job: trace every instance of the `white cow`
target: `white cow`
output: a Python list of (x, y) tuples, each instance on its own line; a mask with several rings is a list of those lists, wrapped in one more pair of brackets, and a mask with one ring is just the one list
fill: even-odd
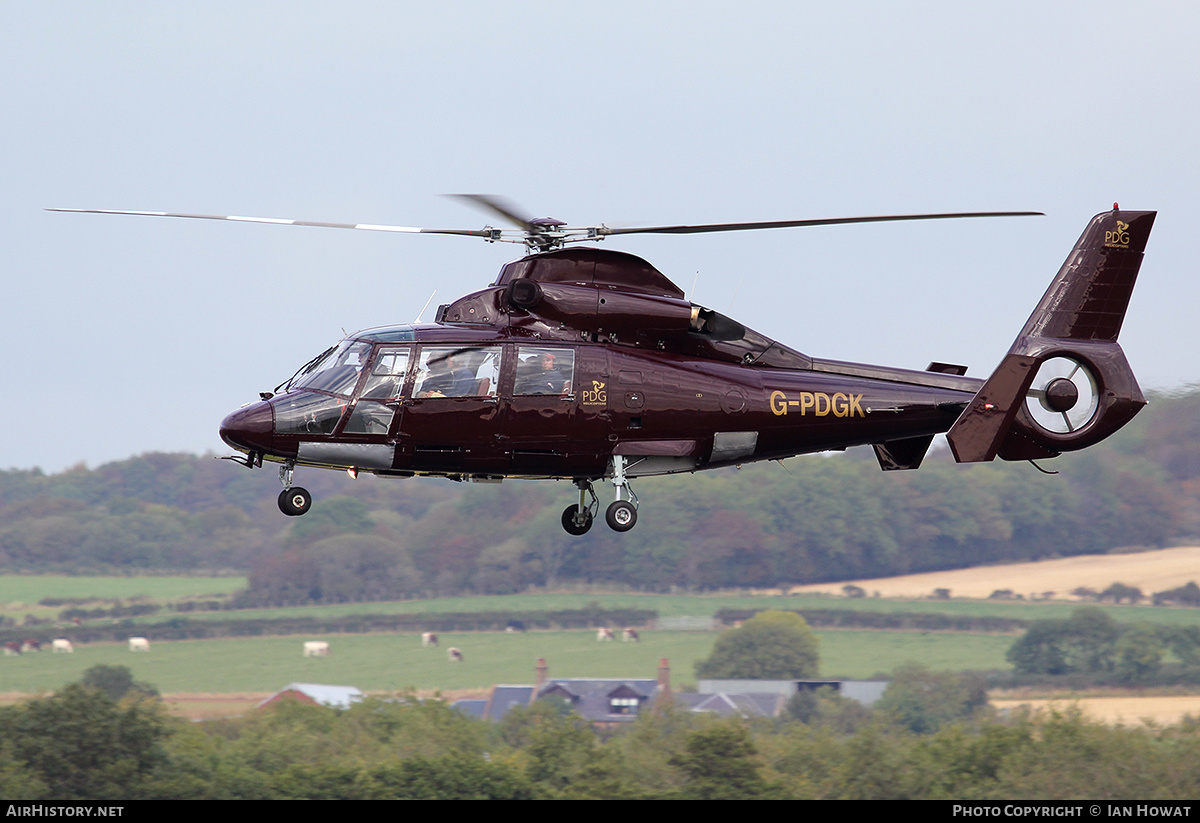
[(303, 657), (328, 656), (330, 650), (329, 643), (325, 641), (306, 641), (303, 646)]
[(614, 641), (614, 634), (612, 630), (602, 627), (597, 630), (597, 641)]
[(422, 646), (426, 648), (431, 647), (436, 647), (439, 645), (438, 636), (432, 632), (423, 632), (421, 638)]
[(622, 633), (622, 640), (625, 642), (640, 642), (640, 636), (637, 630), (631, 627), (626, 627)]
[(149, 652), (150, 646), (148, 639), (144, 637), (131, 637), (128, 642), (130, 652)]
[(464, 662), (464, 657), (461, 651), (456, 647), (450, 647), (447, 651), (449, 662)]
[(73, 647), (70, 641), (66, 639), (61, 638), (52, 640), (52, 653), (73, 653)]

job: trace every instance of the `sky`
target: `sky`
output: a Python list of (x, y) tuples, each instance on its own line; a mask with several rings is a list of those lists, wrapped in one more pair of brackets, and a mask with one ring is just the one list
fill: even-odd
[(0, 282), (3, 294), (0, 467), (58, 471), (153, 451), (228, 452), (216, 433), (222, 417), (277, 384), (348, 331), (413, 320), (436, 288), (432, 307), (487, 285), (523, 248), (468, 238), (49, 212), (48, 207), (170, 211), (450, 228), (479, 228), (497, 221), (444, 194), (488, 192), (573, 225), (659, 225), (950, 211), (1037, 210), (1045, 217), (845, 226), (706, 235), (609, 237), (605, 246), (644, 256), (700, 302), (812, 356), (919, 369), (934, 360), (969, 365), (971, 375), (986, 376), (998, 362), (1092, 215), (1113, 206), (1160, 211), (1120, 340), (1145, 390), (1169, 390), (1200, 382), (1200, 290), (1191, 220), (1200, 216), (1200, 6), (1185, 3), (727, 2), (490, 3), (304, 2), (0, 2), (0, 141), (6, 173), (0, 191)]

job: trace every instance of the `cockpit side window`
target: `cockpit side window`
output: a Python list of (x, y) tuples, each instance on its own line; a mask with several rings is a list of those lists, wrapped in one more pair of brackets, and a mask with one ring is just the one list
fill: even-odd
[(372, 368), (360, 396), (366, 399), (390, 399), (399, 397), (403, 386), (410, 358), (410, 348), (406, 347), (384, 347), (377, 354)]

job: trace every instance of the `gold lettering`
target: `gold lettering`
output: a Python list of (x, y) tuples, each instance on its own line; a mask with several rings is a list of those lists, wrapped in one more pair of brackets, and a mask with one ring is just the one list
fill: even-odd
[(787, 415), (789, 408), (798, 408), (801, 416), (811, 414), (818, 417), (824, 417), (831, 413), (838, 418), (866, 416), (861, 404), (863, 394), (855, 394), (838, 392), (832, 395), (822, 392), (799, 392), (799, 400), (791, 399), (783, 391), (775, 390), (769, 396), (769, 405), (772, 413), (778, 416)]
[(1128, 232), (1129, 224), (1118, 220), (1116, 226), (1116, 230), (1107, 230), (1105, 233), (1105, 246), (1122, 248), (1128, 247), (1130, 240), (1130, 236)]
[(786, 395), (780, 391), (773, 391), (770, 396), (770, 405), (771, 409), (775, 415), (787, 415), (787, 404)]
[(592, 380), (592, 390), (584, 390), (582, 393), (582, 403), (585, 405), (601, 405), (607, 403), (606, 398), (605, 383)]

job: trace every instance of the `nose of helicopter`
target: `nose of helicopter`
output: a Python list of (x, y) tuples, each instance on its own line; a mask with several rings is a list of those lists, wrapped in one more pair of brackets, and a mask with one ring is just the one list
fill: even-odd
[(271, 448), (272, 435), (274, 422), (272, 408), (268, 402), (259, 401), (229, 414), (220, 424), (220, 435), (223, 441), (233, 448), (243, 451), (269, 452)]

